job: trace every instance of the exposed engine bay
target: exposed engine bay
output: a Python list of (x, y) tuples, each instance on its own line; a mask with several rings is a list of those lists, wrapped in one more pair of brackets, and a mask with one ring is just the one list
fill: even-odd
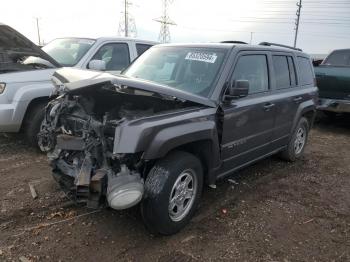
[(80, 203), (86, 203), (88, 207), (95, 208), (106, 203), (114, 209), (124, 209), (136, 204), (143, 198), (143, 186), (147, 165), (142, 157), (142, 152), (136, 152), (132, 154), (113, 154), (114, 140), (118, 138), (115, 127), (126, 124), (131, 121), (193, 106), (192, 102), (183, 101), (172, 98), (166, 98), (159, 94), (131, 88), (121, 88), (109, 83), (101, 85), (87, 87), (79, 90), (57, 92), (57, 97), (48, 104), (41, 130), (38, 136), (41, 150), (47, 152), (50, 159), (54, 177), (65, 191), (69, 197)]

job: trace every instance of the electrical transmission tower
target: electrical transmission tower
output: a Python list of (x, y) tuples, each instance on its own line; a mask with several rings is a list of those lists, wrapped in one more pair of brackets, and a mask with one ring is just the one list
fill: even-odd
[(133, 16), (130, 11), (130, 6), (131, 8), (132, 4), (131, 0), (122, 0), (122, 3), (124, 11), (121, 12), (121, 16), (119, 22), (118, 35), (120, 36), (131, 37), (135, 37), (137, 36), (137, 32), (135, 20)]
[(298, 9), (296, 14), (297, 16), (295, 26), (296, 24), (295, 31), (294, 46), (295, 47), (296, 47), (297, 39), (298, 34), (299, 26), (301, 11), (302, 4), (302, 0), (299, 0), (298, 4), (297, 2)]
[(176, 25), (176, 23), (170, 19), (169, 15), (168, 14), (168, 6), (174, 1), (172, 0), (162, 0), (162, 12), (163, 12), (162, 16), (156, 19), (154, 19), (154, 21), (159, 22), (161, 25), (159, 36), (159, 41), (163, 43), (167, 43), (170, 42), (171, 38), (170, 34), (169, 25)]

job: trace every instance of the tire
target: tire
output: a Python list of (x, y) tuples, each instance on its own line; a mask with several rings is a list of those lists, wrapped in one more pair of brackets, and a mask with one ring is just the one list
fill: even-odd
[(309, 124), (308, 120), (304, 117), (301, 117), (299, 121), (288, 144), (287, 148), (283, 151), (281, 152), (280, 156), (285, 160), (293, 162), (295, 161), (302, 156), (305, 149), (305, 147), (307, 143), (309, 131)]
[[(186, 226), (195, 213), (199, 203), (203, 185), (203, 173), (200, 161), (193, 155), (186, 152), (177, 151), (170, 154), (157, 162), (150, 171), (145, 182), (145, 195), (144, 199), (141, 203), (141, 212), (143, 220), (148, 230), (153, 234), (168, 235), (174, 234)], [(192, 190), (192, 198), (191, 195), (191, 188)]]
[(41, 124), (44, 118), (45, 111), (45, 107), (47, 103), (40, 103), (33, 106), (28, 113), (26, 117), (23, 131), (24, 131), (26, 139), (29, 145), (38, 148), (38, 138), (37, 136), (40, 130)]

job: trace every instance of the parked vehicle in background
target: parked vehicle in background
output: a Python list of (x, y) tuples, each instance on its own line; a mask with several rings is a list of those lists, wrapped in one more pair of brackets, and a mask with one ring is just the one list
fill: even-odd
[(60, 69), (55, 72), (53, 79), (56, 84), (55, 98), (47, 106), (44, 121), (39, 136), (40, 148), (47, 152), (53, 168), (53, 175), (68, 195), (79, 202), (95, 208), (106, 204), (115, 209), (126, 209), (141, 202), (141, 212), (145, 223), (152, 232), (163, 234), (173, 234), (185, 226), (194, 214), (199, 203), (203, 185), (215, 186), (216, 180), (268, 156), (278, 153), (286, 160), (293, 161), (302, 156), (316, 111), (317, 95), (312, 64), (308, 55), (295, 49), (271, 47), (269, 43), (253, 46), (242, 44), (223, 43), (219, 44), (163, 45), (154, 46), (137, 60), (120, 76), (74, 69)]
[(15, 132), (24, 131), (28, 142), (33, 145), (37, 145), (37, 136), (44, 113), (44, 108), (49, 100), (49, 97), (52, 92), (53, 88), (51, 81), (51, 76), (57, 68), (64, 66), (107, 71), (113, 73), (119, 73), (125, 68), (137, 57), (150, 47), (156, 43), (154, 42), (125, 38), (99, 38), (95, 39), (75, 38), (62, 38), (54, 40), (41, 49), (25, 37), (13, 29), (6, 25), (0, 23), (0, 132)]
[(340, 50), (335, 50), (329, 54), (323, 62), (319, 66), (315, 67), (315, 72), (317, 81), (317, 85), (319, 89), (319, 97), (320, 97), (318, 109), (323, 111), (329, 115), (333, 115), (339, 113), (350, 113), (350, 49), (342, 49)]

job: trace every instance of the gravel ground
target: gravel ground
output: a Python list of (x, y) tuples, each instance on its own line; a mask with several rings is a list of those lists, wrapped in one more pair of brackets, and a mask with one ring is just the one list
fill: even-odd
[[(283, 162), (276, 157), (271, 157), (243, 170), (227, 179), (220, 181), (216, 190), (205, 188), (201, 206), (191, 223), (182, 231), (176, 235), (168, 237), (154, 237), (145, 230), (137, 208), (120, 212), (109, 209), (95, 211), (74, 205), (65, 197), (51, 177), (46, 157), (27, 146), (20, 135), (0, 135), (0, 261), (193, 261), (200, 260), (271, 261), (350, 261), (350, 117), (340, 117), (336, 119), (320, 119), (311, 132), (309, 143), (304, 156), (301, 160), (294, 163)], [(33, 184), (38, 194), (38, 199), (32, 199), (28, 184)]]

